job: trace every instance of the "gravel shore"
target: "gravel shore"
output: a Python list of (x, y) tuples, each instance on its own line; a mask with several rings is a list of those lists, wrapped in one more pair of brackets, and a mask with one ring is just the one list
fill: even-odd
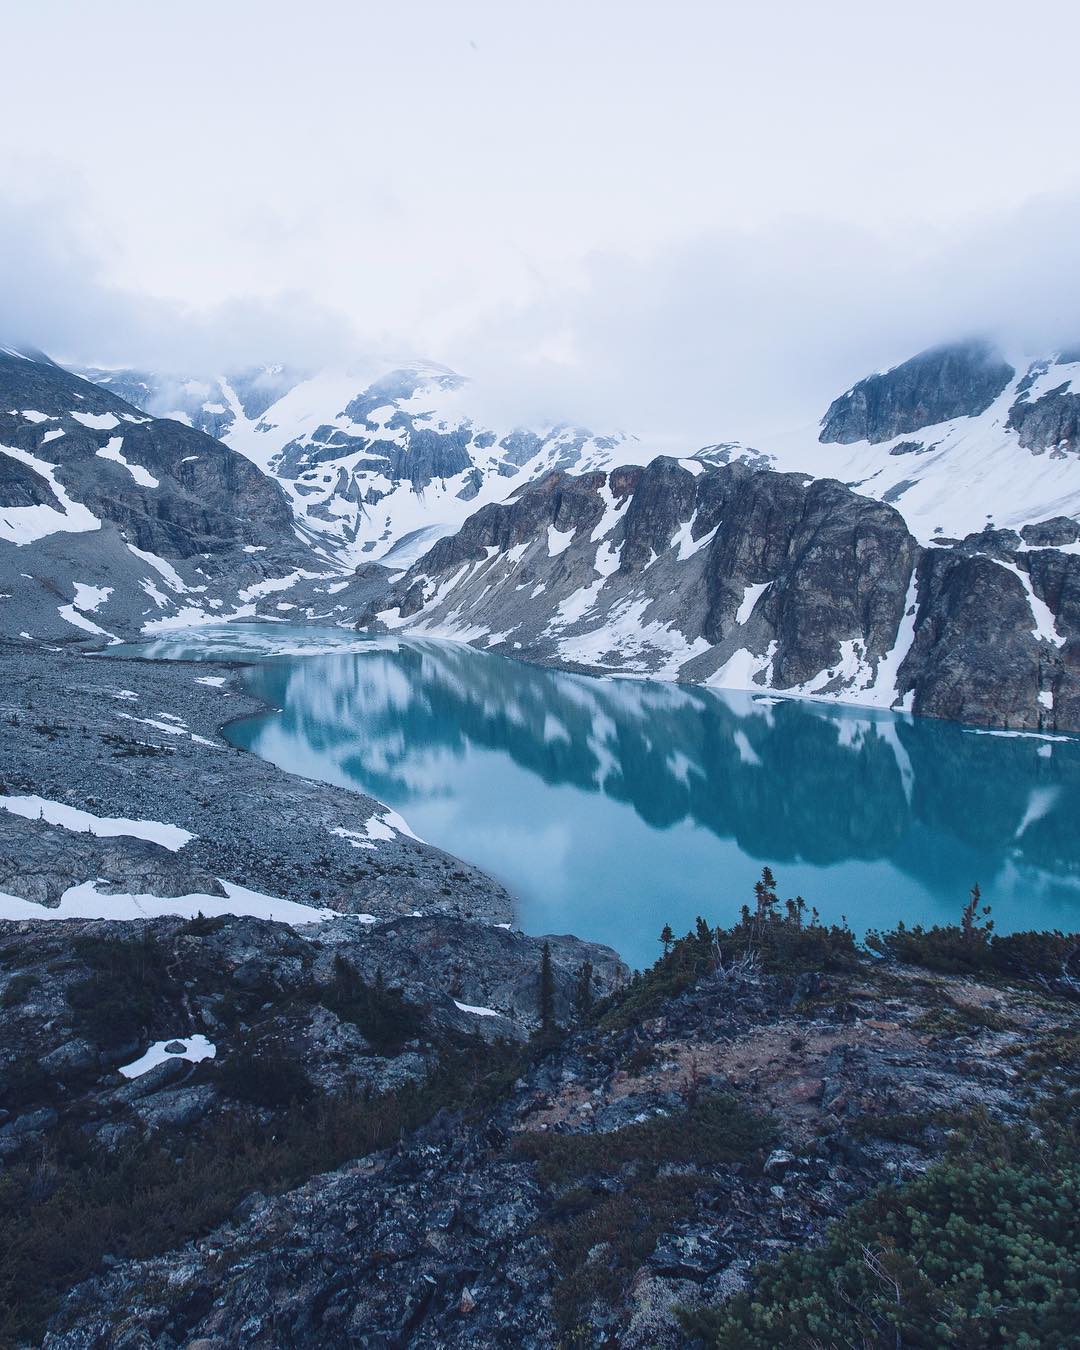
[(382, 823), (386, 807), (368, 796), (293, 775), (226, 744), (221, 727), (262, 707), (242, 689), (242, 663), (161, 662), (0, 638), (0, 730), (0, 795), (39, 797), (103, 817), (120, 817), (178, 826), (196, 836), (177, 852), (127, 835), (106, 839), (0, 810), (0, 892), (55, 906), (66, 888), (98, 878), (98, 891), (172, 896), (200, 892), (224, 895), (218, 880), (238, 884), (281, 899), (383, 918), (420, 911), (490, 922), (511, 922), (514, 903), (505, 888), (479, 870)]

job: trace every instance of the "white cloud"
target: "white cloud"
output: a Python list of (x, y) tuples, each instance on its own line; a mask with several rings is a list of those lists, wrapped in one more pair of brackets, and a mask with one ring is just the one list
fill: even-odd
[(1034, 19), (1003, 0), (910, 1), (903, 16), (853, 0), (742, 6), (675, 0), (662, 11), (646, 0), (554, 1), (532, 9), (484, 0), (375, 7), (316, 0), (299, 10), (284, 0), (191, 1), (182, 8), (124, 0), (97, 7), (43, 0), (5, 15), (5, 42), (20, 55), (5, 74), (6, 118), (0, 120), (0, 330), (75, 359), (172, 367), (184, 375), (270, 359), (303, 366), (378, 351), (429, 356), (488, 377), (508, 406), (694, 441), (749, 434), (806, 415), (866, 370), (965, 329), (1004, 328), (1027, 339), (1067, 330), (1078, 312), (1076, 129), (1080, 99), (1073, 68), (1080, 12), (1069, 0), (1046, 0)]

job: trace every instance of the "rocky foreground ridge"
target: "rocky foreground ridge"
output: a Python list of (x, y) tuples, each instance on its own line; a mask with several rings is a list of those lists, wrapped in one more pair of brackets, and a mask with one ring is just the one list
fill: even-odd
[[(845, 1302), (811, 1279), (770, 1332), (739, 1292), (779, 1278), (759, 1262), (812, 1260), (831, 1223), (843, 1265), (845, 1233), (951, 1196), (952, 1224), (969, 1222), (966, 1190), (1033, 1174), (1037, 1197), (1022, 1221), (1041, 1239), (1039, 1277), (983, 1308), (972, 1289), (917, 1263), (949, 1212), (929, 1220), (880, 1278), (872, 1271), (855, 1321), (872, 1345), (887, 1343), (899, 1284), (904, 1318), (962, 1326), (969, 1344), (992, 1344), (999, 1328), (1027, 1327), (1069, 1344), (1069, 1249), (1075, 1246), (1075, 1172), (1054, 1161), (1073, 1109), (1076, 1022), (1068, 943), (1019, 942), (1005, 951), (958, 930), (941, 947), (884, 943), (885, 962), (858, 957), (842, 932), (800, 927), (778, 917), (719, 934), (700, 924), (647, 978), (616, 989), (622, 972), (602, 951), (562, 946), (546, 1016), (540, 943), (453, 919), (400, 919), (359, 937), (338, 920), (314, 935), (243, 919), (77, 927), (5, 926), (2, 948), (7, 1068), (23, 1097), (0, 1134), (10, 1200), (34, 1192), (36, 1212), (6, 1214), (11, 1268), (36, 1293), (39, 1318), (57, 1305), (43, 1343), (52, 1347), (167, 1346), (595, 1346), (790, 1345), (822, 1311), (847, 1330)], [(191, 1036), (196, 1025), (217, 1044), (215, 1060), (171, 1059), (126, 1083), (114, 1066), (152, 1036)], [(963, 1252), (1004, 1260), (1011, 1190), (972, 1229)], [(122, 985), (136, 961), (146, 999), (104, 1010), (87, 997), (110, 977)], [(462, 1006), (461, 971), (503, 1011), (498, 1019)], [(48, 1245), (94, 1223), (105, 1226), (81, 1249)], [(972, 969), (944, 975), (903, 960), (962, 965), (969, 941)], [(566, 961), (599, 957), (585, 991)], [(92, 1148), (95, 1181), (79, 1180)], [(1052, 1178), (1061, 1200), (1042, 1198)]]

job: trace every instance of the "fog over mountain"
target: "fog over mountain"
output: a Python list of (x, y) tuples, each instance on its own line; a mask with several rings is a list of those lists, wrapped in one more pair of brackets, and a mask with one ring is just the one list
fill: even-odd
[[(1080, 186), (1074, 158), (1075, 84), (1067, 59), (1080, 29), (1075, 7), (1053, 2), (1040, 10), (1041, 31), (1055, 34), (1036, 63), (1017, 61), (1015, 19), (1004, 4), (911, 7), (903, 27), (846, 2), (812, 14), (792, 3), (756, 13), (677, 3), (661, 27), (652, 6), (597, 4), (583, 14), (558, 3), (532, 22), (511, 23), (499, 5), (418, 6), (406, 16), (320, 2), (298, 23), (287, 5), (189, 6), (183, 14), (119, 3), (109, 30), (63, 3), (21, 8), (7, 18), (11, 45), (26, 56), (9, 75), (8, 104), (35, 110), (0, 125), (0, 331), (77, 364), (116, 364), (199, 376), (270, 361), (316, 369), (371, 357), (435, 359), (478, 379), (495, 421), (552, 419), (622, 427), (679, 447), (730, 436), (753, 438), (816, 418), (835, 391), (934, 342), (984, 333), (1035, 354), (1074, 341), (1080, 304)], [(50, 98), (40, 99), (39, 70), (50, 69)], [(60, 17), (68, 40), (52, 40)]]

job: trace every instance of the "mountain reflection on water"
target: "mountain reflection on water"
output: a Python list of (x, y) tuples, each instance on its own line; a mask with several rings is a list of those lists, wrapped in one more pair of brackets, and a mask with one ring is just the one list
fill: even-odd
[(530, 931), (568, 931), (611, 943), (636, 965), (655, 959), (657, 934), (666, 921), (685, 931), (700, 912), (714, 923), (734, 920), (764, 862), (777, 869), (782, 896), (799, 892), (830, 921), (845, 915), (858, 932), (881, 924), (954, 921), (972, 883), (979, 880), (1000, 931), (1037, 927), (1075, 928), (1080, 905), (1080, 740), (987, 733), (951, 724), (818, 703), (660, 683), (569, 675), (433, 640), (361, 639), (332, 630), (293, 630), (269, 625), (174, 634), (142, 650), (159, 657), (268, 657), (248, 672), (250, 689), (278, 711), (231, 725), (228, 738), (287, 769), (371, 793), (401, 812), (420, 836), (491, 871), (519, 895), (519, 923)]

